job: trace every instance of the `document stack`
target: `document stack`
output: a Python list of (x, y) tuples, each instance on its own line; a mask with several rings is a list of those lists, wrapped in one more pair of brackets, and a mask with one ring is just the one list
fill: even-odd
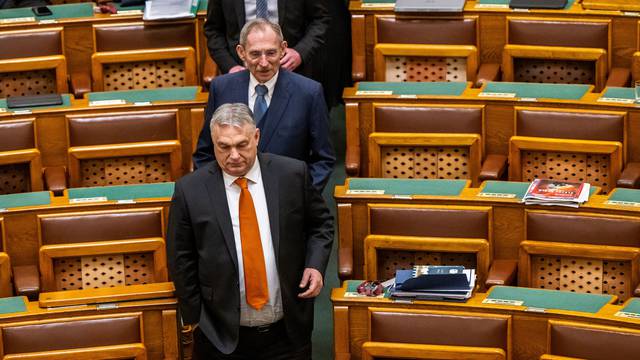
[(396, 270), (395, 285), (391, 292), (391, 298), (397, 300), (419, 300), (454, 301), (464, 302), (471, 297), (475, 286), (475, 282), (476, 278), (475, 269), (465, 269), (464, 266), (416, 266), (411, 270)]
[(522, 201), (527, 205), (555, 205), (573, 207), (577, 208), (581, 204), (588, 200), (590, 189), (590, 183), (583, 183), (542, 179), (535, 179), (530, 185)]

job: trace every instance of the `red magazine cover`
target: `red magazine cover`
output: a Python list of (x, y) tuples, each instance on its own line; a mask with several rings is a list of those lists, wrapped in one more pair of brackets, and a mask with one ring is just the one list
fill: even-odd
[(544, 179), (535, 179), (532, 183), (525, 197), (532, 197), (540, 199), (546, 198), (549, 199), (573, 199), (577, 200), (579, 198), (585, 184), (581, 183), (564, 181), (560, 181)]

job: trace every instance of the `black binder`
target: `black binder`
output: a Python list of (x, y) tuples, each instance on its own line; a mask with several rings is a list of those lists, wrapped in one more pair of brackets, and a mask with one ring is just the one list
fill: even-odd
[(62, 105), (63, 101), (61, 95), (57, 94), (47, 94), (43, 95), (17, 96), (12, 96), (7, 98), (7, 108), (19, 108), (34, 107), (43, 106)]
[(567, 4), (567, 0), (510, 0), (509, 7), (512, 8), (537, 9), (564, 9)]

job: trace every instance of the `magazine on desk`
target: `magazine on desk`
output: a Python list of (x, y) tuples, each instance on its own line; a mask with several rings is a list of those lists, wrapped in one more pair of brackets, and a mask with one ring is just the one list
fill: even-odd
[(525, 195), (522, 200), (526, 205), (555, 205), (573, 207), (577, 207), (588, 200), (590, 189), (590, 183), (584, 183), (543, 179), (535, 179), (530, 185)]
[(472, 296), (475, 285), (476, 276), (475, 269), (466, 269), (462, 266), (415, 266), (413, 269), (396, 271), (395, 285), (391, 292), (391, 298), (397, 300), (427, 300), (450, 301), (459, 301), (463, 302)]

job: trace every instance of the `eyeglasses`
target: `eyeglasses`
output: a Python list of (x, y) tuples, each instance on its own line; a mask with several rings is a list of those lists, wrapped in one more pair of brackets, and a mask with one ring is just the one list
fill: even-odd
[(256, 60), (261, 58), (264, 56), (268, 59), (277, 59), (280, 55), (280, 53), (278, 49), (268, 49), (270, 50), (260, 51), (251, 51), (247, 53), (247, 57), (251, 60)]

